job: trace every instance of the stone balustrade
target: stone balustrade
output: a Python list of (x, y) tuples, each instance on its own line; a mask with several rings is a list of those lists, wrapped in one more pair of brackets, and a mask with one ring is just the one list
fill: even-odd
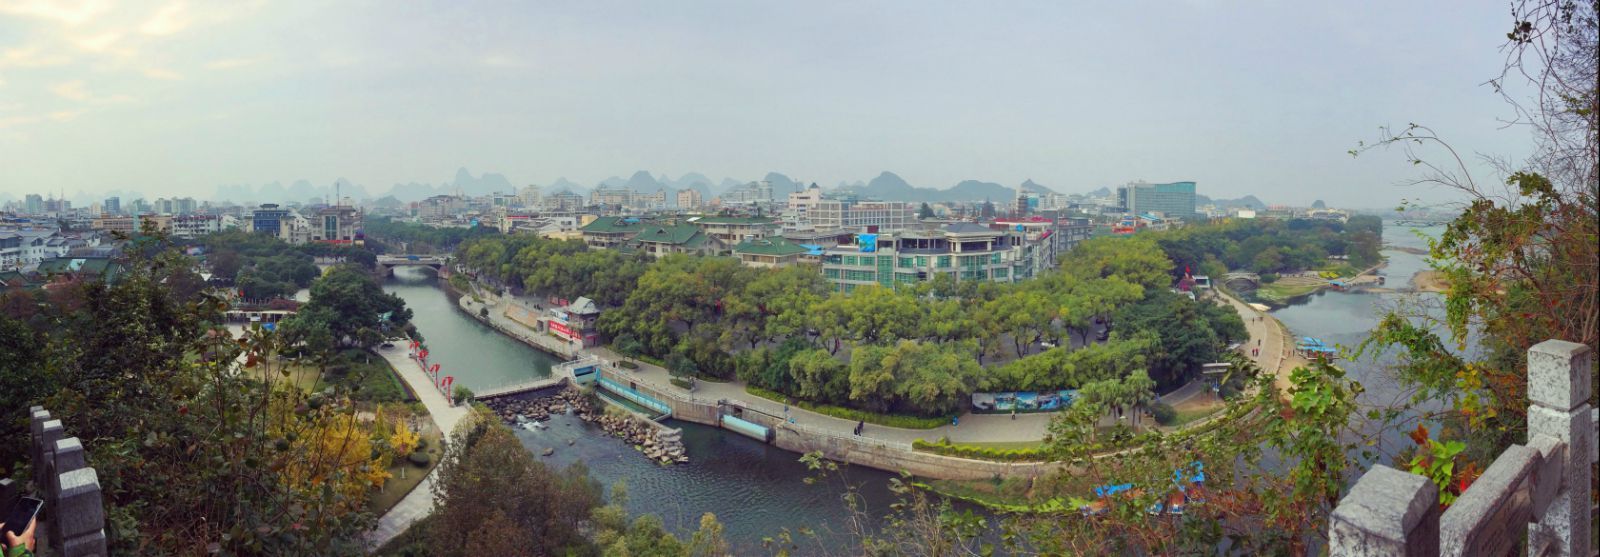
[(1528, 354), (1528, 392), (1530, 401), (1527, 445), (1514, 445), (1505, 450), (1447, 510), (1439, 511), (1437, 486), (1424, 477), (1377, 465), (1362, 477), (1334, 510), (1329, 525), (1329, 554), (1336, 556), (1457, 556), (1508, 555), (1526, 540), (1529, 556), (1586, 556), (1591, 554), (1592, 510), (1590, 493), (1592, 466), (1597, 460), (1596, 411), (1588, 402), (1592, 392), (1593, 355), (1586, 345), (1550, 339), (1531, 348)]
[[(108, 555), (103, 498), (96, 470), (88, 466), (88, 454), (78, 438), (66, 436), (63, 423), (41, 407), (35, 406), (30, 409), (31, 421), (31, 439), (32, 485), (44, 503), (35, 535), (41, 546), (52, 550), (44, 553), (69, 557), (104, 557)], [(0, 483), (0, 508), (10, 508), (21, 495), (16, 486), (8, 480)]]

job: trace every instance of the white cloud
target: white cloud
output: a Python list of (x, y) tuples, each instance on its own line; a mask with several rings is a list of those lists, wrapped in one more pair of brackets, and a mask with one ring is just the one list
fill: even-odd
[(38, 68), (65, 64), (71, 61), (71, 57), (56, 53), (44, 54), (39, 47), (20, 47), (0, 51), (0, 68)]
[(73, 41), (79, 48), (89, 52), (107, 52), (118, 41), (123, 37), (122, 33), (114, 32), (108, 32), (90, 37), (75, 39)]
[(85, 83), (81, 80), (74, 80), (55, 85), (50, 89), (56, 95), (69, 100), (80, 101), (89, 101), (92, 97), (85, 88)]
[(186, 4), (182, 2), (171, 2), (162, 7), (140, 27), (140, 31), (145, 34), (161, 36), (176, 33), (188, 27), (194, 20), (189, 16)]
[(71, 25), (77, 25), (86, 22), (102, 13), (108, 7), (108, 3), (102, 0), (0, 0), (0, 13), (12, 15), (52, 20)]
[(142, 72), (145, 76), (153, 79), (166, 80), (179, 80), (184, 79), (182, 75), (174, 71), (163, 68), (145, 68)]
[(210, 70), (226, 70), (244, 67), (257, 63), (257, 59), (241, 58), (223, 59), (207, 62), (204, 67)]
[(497, 54), (493, 54), (483, 58), (478, 62), (484, 66), (494, 68), (517, 68), (525, 66), (522, 61), (514, 57)]

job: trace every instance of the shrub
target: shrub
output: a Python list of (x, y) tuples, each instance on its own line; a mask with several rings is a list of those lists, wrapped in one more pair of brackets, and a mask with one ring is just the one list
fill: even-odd
[(669, 379), (672, 385), (688, 390), (692, 389), (693, 383), (687, 379), (674, 376)]
[(474, 394), (470, 389), (463, 385), (456, 385), (453, 391), (454, 400), (455, 404), (461, 404), (474, 399)]
[(639, 369), (639, 365), (633, 362), (624, 360), (625, 361), (617, 362), (619, 366), (627, 369), (634, 370)]
[(1151, 405), (1150, 409), (1151, 413), (1157, 422), (1162, 425), (1171, 425), (1177, 420), (1177, 412), (1169, 405), (1163, 402), (1158, 401)]
[(426, 468), (429, 464), (431, 460), (430, 455), (425, 452), (419, 450), (408, 455), (407, 460), (413, 465), (419, 468)]
[(1264, 284), (1270, 284), (1277, 281), (1279, 279), (1279, 275), (1276, 273), (1263, 273), (1259, 275), (1260, 282)]
[(863, 421), (870, 424), (907, 429), (930, 429), (940, 427), (951, 423), (951, 417), (927, 417), (893, 414), (881, 414), (849, 408), (822, 404), (817, 404), (801, 400), (792, 401), (785, 395), (758, 387), (747, 385), (745, 390), (751, 394), (774, 401), (788, 403), (799, 408), (833, 417), (855, 421)]

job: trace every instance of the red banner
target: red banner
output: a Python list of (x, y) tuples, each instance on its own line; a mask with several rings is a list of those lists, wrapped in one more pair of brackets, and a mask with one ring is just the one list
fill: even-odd
[(569, 339), (573, 338), (575, 335), (571, 329), (566, 325), (557, 321), (552, 320), (548, 322), (549, 324), (549, 328), (564, 338)]

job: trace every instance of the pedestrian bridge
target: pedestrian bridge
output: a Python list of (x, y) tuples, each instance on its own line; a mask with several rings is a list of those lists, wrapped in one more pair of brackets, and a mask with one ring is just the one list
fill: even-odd
[(375, 269), (379, 276), (389, 276), (395, 267), (406, 266), (424, 266), (429, 267), (437, 271), (442, 269), (446, 264), (448, 257), (441, 255), (381, 255), (376, 258)]
[(1260, 282), (1260, 277), (1257, 273), (1249, 272), (1229, 272), (1223, 276), (1223, 284), (1226, 285), (1231, 283), (1240, 282), (1248, 283), (1252, 286), (1259, 286)]

